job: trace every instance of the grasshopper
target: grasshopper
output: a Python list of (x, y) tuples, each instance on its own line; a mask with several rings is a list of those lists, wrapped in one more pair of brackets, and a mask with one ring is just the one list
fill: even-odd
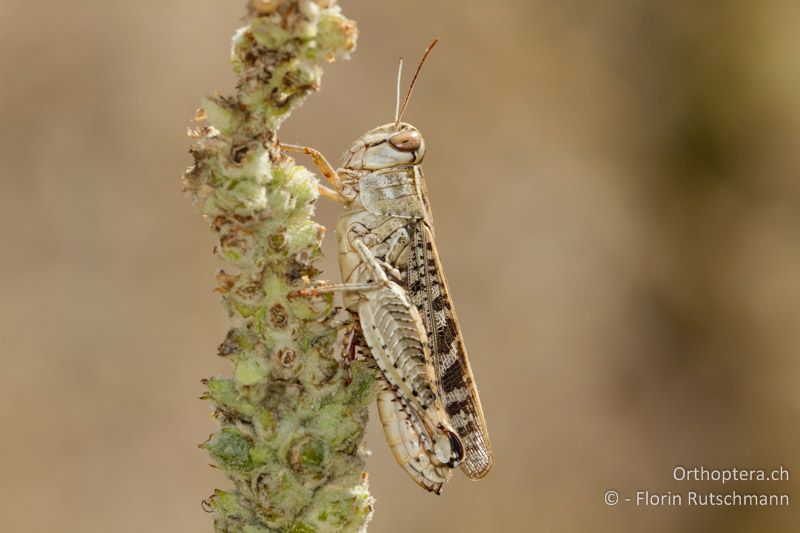
[[(285, 151), (308, 153), (332, 188), (319, 184), (319, 194), (344, 206), (336, 230), (343, 285), (300, 291), (308, 294), (330, 290), (344, 291), (344, 306), (358, 314), (361, 332), (388, 385), (379, 395), (378, 404), (386, 438), (399, 464), (423, 487), (438, 493), (457, 464), (469, 478), (480, 479), (487, 474), (493, 463), (491, 445), (477, 390), (435, 243), (432, 217), (421, 166), (425, 153), (425, 141), (416, 127), (401, 120), (422, 67), (435, 44), (435, 39), (424, 53), (400, 107), (400, 76), (402, 60), (398, 71), (397, 96), (394, 122), (370, 130), (355, 141), (343, 157), (343, 166), (336, 171), (319, 151), (306, 147), (281, 144)], [(388, 317), (407, 324), (406, 335), (424, 348), (406, 357), (421, 374), (407, 377), (406, 369), (393, 368), (396, 361), (403, 358), (405, 346), (381, 341), (394, 335)], [(435, 391), (427, 409), (422, 405), (426, 379)], [(375, 323), (381, 304), (385, 306), (383, 321)], [(441, 408), (446, 414), (444, 421), (437, 415)], [(452, 426), (458, 438), (447, 434)], [(405, 300), (411, 304), (407, 309), (399, 300)], [(415, 383), (404, 387), (404, 378)], [(430, 371), (419, 370), (427, 365), (431, 367)]]

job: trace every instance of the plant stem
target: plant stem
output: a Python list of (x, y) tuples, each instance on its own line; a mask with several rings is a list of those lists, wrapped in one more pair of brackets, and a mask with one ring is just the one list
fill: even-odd
[(373, 375), (364, 364), (352, 364), (352, 382), (340, 367), (345, 311), (334, 309), (332, 297), (313, 301), (288, 297), (319, 273), (313, 262), (319, 257), (324, 228), (311, 219), (318, 196), (316, 176), (279, 151), (276, 130), (294, 108), (319, 87), (322, 71), (319, 62), (347, 56), (356, 46), (356, 24), (342, 16), (335, 0), (250, 0), (246, 24), (233, 38), (231, 60), (239, 81), (234, 96), (206, 96), (196, 119), (205, 122), (192, 131), (194, 164), (184, 173), (185, 188), (220, 239), (214, 251), (233, 267), (218, 274), (218, 291), (233, 324), (218, 352), (234, 364), (233, 377), (215, 377), (204, 381), (219, 426), (202, 446), (234, 484), (233, 490), (217, 490), (204, 504), (214, 513), (217, 532), (296, 532), (365, 531), (373, 509), (362, 454), (368, 404), (374, 399)]

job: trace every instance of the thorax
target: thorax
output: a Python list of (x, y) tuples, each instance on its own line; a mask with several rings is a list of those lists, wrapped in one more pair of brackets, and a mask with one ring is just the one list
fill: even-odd
[(376, 258), (387, 263), (404, 274), (408, 259), (409, 224), (430, 223), (430, 213), (421, 168), (417, 165), (405, 165), (376, 171), (340, 169), (338, 173), (342, 179), (346, 194), (351, 194), (355, 198), (341, 215), (336, 230), (339, 247), (339, 259), (343, 281), (348, 282), (364, 282), (369, 275), (352, 245), (354, 238), (361, 238)]

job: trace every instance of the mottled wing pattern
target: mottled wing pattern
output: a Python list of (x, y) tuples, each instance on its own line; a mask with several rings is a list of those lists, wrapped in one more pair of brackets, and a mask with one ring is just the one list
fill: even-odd
[(438, 393), (452, 424), (462, 441), (465, 449), (465, 459), (461, 466), (466, 475), (477, 480), (487, 474), (493, 463), (492, 451), (479, 397), (465, 349), (463, 340), (447, 287), (431, 230), (424, 221), (416, 221), (409, 224), (407, 228), (411, 242), (407, 275), (408, 292), (413, 304), (417, 307), (425, 324), (436, 372)]

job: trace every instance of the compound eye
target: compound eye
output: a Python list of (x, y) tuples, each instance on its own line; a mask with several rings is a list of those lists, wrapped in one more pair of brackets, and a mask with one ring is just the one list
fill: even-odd
[(420, 148), (422, 142), (422, 138), (419, 132), (415, 130), (408, 130), (396, 134), (389, 138), (388, 141), (397, 150), (410, 152)]

